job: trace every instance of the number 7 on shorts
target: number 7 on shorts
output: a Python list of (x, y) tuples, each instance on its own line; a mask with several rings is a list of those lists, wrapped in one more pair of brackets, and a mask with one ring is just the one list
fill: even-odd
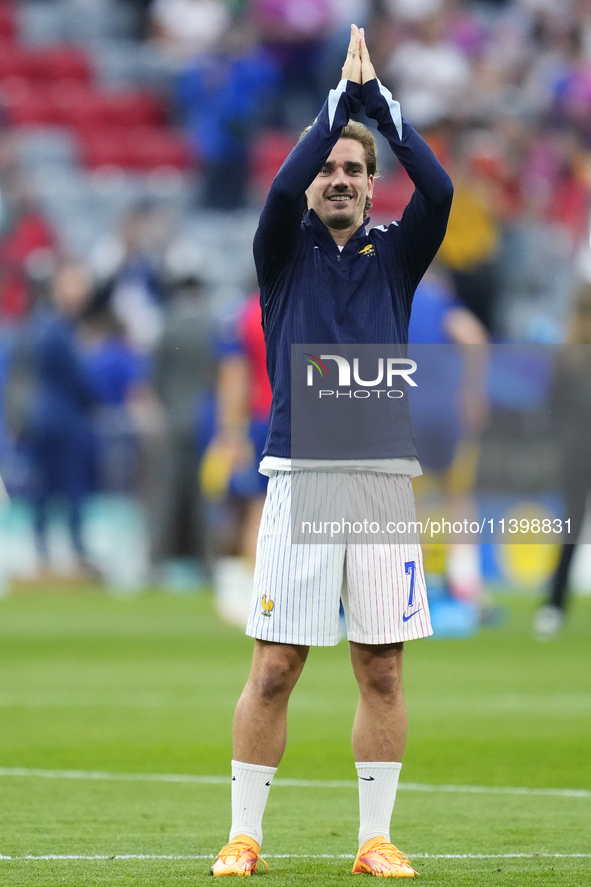
[(415, 578), (416, 566), (416, 561), (405, 562), (405, 573), (411, 575), (410, 588), (408, 602), (407, 606), (409, 610), (412, 608), (414, 601)]

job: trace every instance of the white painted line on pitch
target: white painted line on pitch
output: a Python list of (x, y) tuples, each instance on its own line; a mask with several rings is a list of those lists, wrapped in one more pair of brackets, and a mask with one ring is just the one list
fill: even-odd
[[(66, 779), (112, 781), (146, 781), (208, 785), (228, 785), (230, 780), (229, 776), (151, 773), (122, 773), (103, 771), (59, 770), (49, 770), (33, 768), (0, 768), (0, 777), (30, 777), (56, 779)], [(506, 786), (443, 785), (401, 782), (398, 787), (403, 791), (445, 793), (501, 794), (587, 798), (591, 798), (591, 790), (560, 788), (514, 787)], [(357, 780), (313, 780), (282, 778), (274, 778), (273, 785), (281, 787), (312, 788), (357, 788)]]
[(107, 781), (151, 781), (171, 783), (210, 784), (229, 784), (230, 776), (202, 776), (187, 774), (135, 773), (122, 773), (103, 771), (57, 770), (49, 770), (33, 768), (0, 768), (0, 777), (30, 777), (54, 779), (92, 780)]
[[(80, 860), (84, 861), (105, 860), (176, 860), (180, 861), (205, 860), (213, 860), (213, 854), (186, 855), (160, 854), (99, 854), (95, 855), (55, 854), (11, 856), (0, 854), (0, 861), (15, 861)], [(447, 859), (559, 859), (591, 858), (591, 853), (553, 853), (541, 852), (539, 853), (481, 854), (444, 854), (412, 853), (408, 854), (414, 859), (426, 859), (430, 860)], [(321, 859), (334, 860), (355, 859), (355, 854), (265, 854), (265, 859)]]
[(591, 798), (591, 790), (580, 789), (521, 787), (499, 786), (442, 785), (434, 785), (415, 783), (400, 783), (398, 788), (411, 791), (460, 793), (489, 794), (501, 794), (570, 797)]

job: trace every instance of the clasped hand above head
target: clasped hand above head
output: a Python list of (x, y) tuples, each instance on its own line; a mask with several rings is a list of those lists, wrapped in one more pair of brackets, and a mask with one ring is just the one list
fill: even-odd
[(351, 36), (350, 43), (348, 47), (346, 59), (342, 69), (342, 78), (354, 82), (362, 84), (374, 79), (376, 76), (375, 70), (371, 62), (365, 39), (364, 29), (351, 24)]

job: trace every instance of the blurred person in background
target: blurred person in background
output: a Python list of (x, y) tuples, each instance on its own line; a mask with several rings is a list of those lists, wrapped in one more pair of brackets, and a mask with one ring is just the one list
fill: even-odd
[(216, 404), (216, 432), (204, 461), (206, 479), (208, 459), (223, 463), (229, 496), (238, 503), (240, 513), (237, 532), (237, 557), (221, 557), (216, 564), (215, 577), (216, 604), (222, 619), (246, 628), (252, 597), (258, 532), (269, 479), (258, 471), (268, 431), (272, 394), (266, 367), (266, 355), (259, 296), (258, 292), (247, 298), (222, 326), (218, 346), (219, 365)]
[(269, 117), (270, 107), (277, 96), (280, 83), (279, 70), (269, 51), (257, 45), (255, 32), (247, 22), (240, 20), (225, 32), (213, 49), (203, 53), (183, 69), (178, 81), (176, 97), (188, 138), (202, 168), (202, 185), (201, 204), (207, 208), (230, 210), (245, 206), (248, 202), (249, 152), (251, 138)]
[(82, 328), (82, 344), (81, 359), (93, 394), (94, 406), (92, 413), (92, 421), (96, 447), (96, 485), (99, 492), (119, 495), (138, 494), (138, 486), (141, 451), (137, 428), (134, 420), (132, 404), (146, 382), (147, 367), (146, 361), (129, 343), (123, 326), (108, 309), (93, 310), (86, 314)]
[(283, 83), (278, 105), (273, 121), (275, 125), (300, 132), (321, 104), (324, 96), (324, 60), (329, 41), (337, 27), (337, 21), (331, 0), (306, 0), (304, 5), (301, 0), (250, 0), (246, 13), (255, 26), (262, 46), (268, 51), (281, 72)]
[(177, 66), (181, 65), (205, 52), (211, 50), (220, 39), (231, 21), (226, 0), (153, 0), (148, 13), (148, 37), (153, 47), (167, 57)]
[(160, 436), (154, 453), (149, 512), (150, 520), (151, 557), (156, 579), (164, 584), (176, 582), (175, 576), (177, 572), (198, 584), (206, 580), (209, 570), (208, 536), (205, 501), (199, 485), (198, 469), (204, 443), (195, 439), (195, 429), (207, 435), (214, 376), (214, 316), (209, 288), (198, 267), (188, 266), (183, 273), (177, 267), (170, 289), (162, 333), (153, 352), (153, 389), (160, 407), (161, 423)]
[(50, 568), (50, 555), (47, 538), (49, 505), (54, 496), (60, 497), (66, 505), (70, 538), (76, 561), (76, 573), (82, 577), (96, 578), (98, 572), (89, 561), (83, 535), (83, 509), (95, 483), (95, 456), (91, 418), (91, 410), (95, 403), (93, 391), (81, 358), (78, 334), (80, 318), (91, 300), (93, 282), (87, 267), (79, 263), (65, 262), (57, 267), (51, 285), (51, 307), (46, 311), (40, 311), (32, 319), (32, 354), (34, 379), (27, 438), (32, 458), (33, 484), (33, 499), (38, 552), (42, 573)]
[[(450, 521), (476, 520), (477, 507), (473, 494), (479, 451), (478, 439), (486, 424), (488, 411), (485, 381), (489, 338), (483, 323), (458, 300), (449, 275), (435, 262), (420, 283), (414, 296), (409, 329), (409, 354), (417, 360), (417, 388), (410, 391), (409, 400), (417, 444), (417, 453), (424, 474), (413, 482), (417, 501), (427, 504), (435, 490)], [(423, 544), (424, 565), (434, 630), (439, 634), (469, 634), (487, 617), (478, 544)], [(461, 610), (446, 610), (445, 599), (450, 598), (468, 606)]]
[(322, 50), (320, 68), (321, 86), (324, 95), (333, 83), (338, 81), (342, 65), (342, 45), (348, 38), (350, 31), (350, 22), (352, 18), (365, 28), (366, 33), (371, 33), (372, 39), (376, 41), (375, 53), (380, 44), (380, 36), (381, 18), (384, 13), (382, 0), (331, 0), (332, 18), (332, 24)]
[(589, 444), (591, 437), (591, 283), (587, 282), (579, 286), (566, 343), (557, 356), (550, 400), (551, 417), (561, 456), (561, 489), (564, 500), (564, 519), (570, 521), (570, 527), (561, 548), (560, 558), (549, 587), (544, 605), (534, 614), (534, 632), (541, 639), (553, 638), (563, 625), (568, 604), (569, 574), (576, 546), (579, 542), (591, 491), (591, 450)]
[(589, 64), (585, 57), (584, 34), (581, 24), (576, 17), (574, 5), (567, 3), (555, 4), (545, 3), (531, 10), (529, 62), (523, 82), (523, 89), (531, 108), (547, 119), (557, 114), (564, 118), (566, 107), (570, 103), (569, 96), (574, 97), (572, 88), (584, 73)]
[(47, 220), (38, 208), (29, 182), (21, 171), (13, 170), (6, 181), (0, 183), (1, 202), (0, 207), (0, 321), (14, 322), (25, 316), (31, 307), (32, 294), (27, 274), (27, 264), (37, 251), (53, 250), (56, 244), (55, 235)]
[(521, 341), (558, 343), (563, 340), (565, 326), (570, 312), (578, 257), (588, 254), (590, 191), (589, 158), (583, 149), (578, 135), (570, 129), (549, 129), (539, 126), (530, 126), (522, 151), (518, 177), (519, 211), (507, 225), (501, 255), (501, 284), (496, 319), (501, 334)]
[(162, 331), (165, 291), (163, 264), (166, 248), (172, 236), (172, 219), (166, 208), (153, 201), (145, 200), (132, 205), (122, 220), (119, 234), (108, 234), (96, 243), (90, 255), (90, 263), (100, 283), (94, 303), (97, 308), (107, 307), (122, 324), (131, 345), (143, 353), (149, 353), (157, 341)]
[(408, 36), (395, 48), (386, 64), (387, 80), (389, 86), (395, 90), (405, 111), (419, 129), (429, 128), (447, 119), (453, 119), (464, 114), (472, 83), (472, 70), (465, 51), (450, 40), (448, 34), (451, 6), (446, 0), (399, 0), (390, 5), (398, 21), (406, 26)]
[(496, 310), (500, 284), (498, 263), (501, 234), (498, 222), (499, 206), (499, 195), (493, 179), (481, 174), (471, 140), (464, 135), (451, 153), (451, 166), (455, 191), (447, 232), (438, 254), (438, 260), (449, 270), (458, 299), (480, 322), (490, 334), (495, 332)]

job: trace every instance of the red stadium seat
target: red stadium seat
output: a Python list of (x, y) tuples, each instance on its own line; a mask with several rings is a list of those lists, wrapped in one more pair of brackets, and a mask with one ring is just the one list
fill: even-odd
[(134, 134), (130, 129), (130, 138), (135, 159), (134, 166), (139, 169), (147, 170), (165, 167), (171, 167), (177, 169), (188, 169), (192, 164), (192, 159), (185, 137), (163, 129), (142, 127), (137, 129)]
[(123, 127), (147, 125), (161, 125), (165, 116), (164, 106), (158, 99), (139, 91), (131, 91), (112, 93), (98, 92), (90, 85), (74, 80), (60, 80), (49, 86), (50, 100), (54, 106), (56, 118), (65, 125), (70, 125), (83, 132), (104, 127)]
[(0, 77), (0, 99), (4, 105), (13, 101), (20, 101), (24, 95), (31, 92), (31, 87), (30, 82), (21, 76), (10, 76), (6, 77)]
[(62, 80), (51, 84), (48, 90), (48, 94), (53, 107), (56, 121), (66, 125), (71, 126), (82, 132), (103, 128), (108, 122), (108, 115), (106, 111), (106, 101), (103, 94), (95, 91), (90, 85), (74, 80)]
[(36, 68), (36, 53), (32, 50), (3, 40), (0, 44), (0, 79), (15, 76), (31, 79), (35, 76)]
[(83, 83), (89, 83), (92, 77), (92, 70), (88, 56), (82, 50), (75, 46), (67, 44), (60, 44), (38, 50), (35, 54), (32, 75), (40, 80), (76, 80)]
[(282, 131), (267, 130), (261, 133), (254, 141), (251, 148), (251, 154), (250, 167), (255, 189), (263, 194), (267, 193), (274, 177), (287, 156), (294, 146), (295, 142), (294, 138)]
[(99, 129), (93, 130), (80, 134), (81, 150), (81, 155), (84, 165), (91, 169), (114, 166), (124, 168), (128, 168), (133, 165), (133, 156), (129, 146), (128, 130), (124, 128)]
[(12, 77), (0, 79), (0, 100), (6, 120), (12, 126), (39, 125), (55, 124), (52, 106), (45, 89), (33, 88), (29, 81), (21, 77)]
[(253, 142), (251, 158), (251, 169), (254, 176), (269, 175), (274, 176), (295, 144), (295, 139), (291, 135), (279, 130), (268, 130), (261, 133)]
[(110, 127), (97, 131), (81, 134), (82, 158), (85, 165), (92, 169), (108, 166), (115, 166), (142, 171), (165, 167), (171, 167), (177, 169), (187, 169), (191, 164), (191, 158), (184, 139), (177, 135), (168, 131), (151, 127)]
[(394, 220), (399, 220), (414, 191), (414, 185), (406, 173), (402, 170), (396, 174), (382, 178), (378, 178), (375, 182), (375, 193), (372, 203), (372, 207), (369, 214), (372, 218), (372, 224), (379, 220), (389, 223)]
[(44, 83), (48, 81), (65, 79), (88, 83), (91, 79), (92, 73), (89, 61), (85, 53), (74, 47), (67, 45), (54, 46), (42, 49), (36, 49), (1, 40), (0, 36), (0, 79), (11, 76), (20, 76), (30, 80)]
[(16, 9), (14, 4), (4, 2), (0, 4), (0, 40), (12, 41), (17, 37), (16, 16)]
[(14, 22), (12, 6), (0, 0), (0, 107), (7, 123), (14, 126), (41, 125), (66, 126), (76, 131), (79, 137), (83, 162), (92, 169), (111, 166), (140, 170), (166, 168), (185, 169), (193, 163), (184, 138), (168, 130), (166, 106), (162, 99), (138, 88), (111, 93), (94, 88), (90, 61), (87, 53), (73, 44), (61, 44), (33, 49), (10, 42), (8, 24), (3, 31), (3, 22)]
[(114, 125), (130, 126), (153, 125), (162, 125), (166, 119), (166, 110), (164, 104), (156, 97), (140, 90), (128, 90), (126, 91), (103, 94), (105, 122)]

